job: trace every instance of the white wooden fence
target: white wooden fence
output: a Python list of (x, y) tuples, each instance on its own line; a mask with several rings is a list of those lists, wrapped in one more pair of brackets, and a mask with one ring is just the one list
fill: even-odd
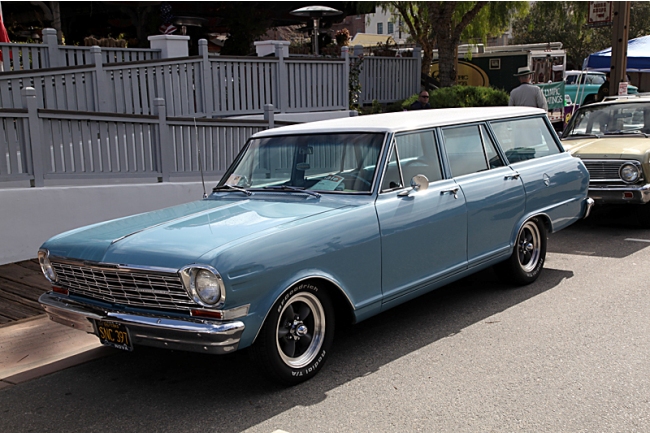
[(166, 116), (165, 101), (160, 98), (154, 99), (154, 115), (132, 115), (62, 111), (37, 108), (37, 92), (32, 88), (22, 89), (24, 109), (0, 109), (0, 122), (2, 126), (0, 137), (0, 183), (11, 181), (29, 181), (32, 186), (44, 186), (47, 180), (75, 179), (80, 180), (111, 178), (136, 179), (149, 178), (165, 182), (173, 178), (192, 176), (192, 180), (198, 180), (201, 169), (199, 159), (207, 176), (220, 176), (251, 135), (272, 125), (288, 124), (273, 120), (273, 107), (267, 107), (267, 120), (248, 120), (189, 118), (170, 118)]
[(200, 56), (160, 60), (103, 64), (102, 49), (94, 46), (89, 50), (96, 62), (90, 65), (0, 73), (0, 102), (3, 108), (22, 107), (20, 92), (23, 87), (36, 88), (37, 106), (45, 109), (119, 113), (124, 114), (149, 115), (153, 113), (153, 101), (157, 98), (166, 99), (167, 116), (186, 116), (219, 117), (247, 114), (263, 113), (265, 104), (273, 104), (279, 112), (343, 110), (348, 108), (348, 50), (341, 59), (284, 58), (280, 51), (277, 57), (267, 58), (208, 56), (206, 40), (200, 40)]
[[(86, 65), (94, 64), (94, 57), (90, 51), (91, 47), (58, 45), (56, 30), (47, 28), (43, 30), (43, 43), (0, 43), (0, 52), (2, 52), (1, 70), (6, 72), (13, 71), (23, 71), (50, 68)], [(161, 55), (160, 50), (139, 48), (106, 48), (102, 48), (102, 63), (115, 63), (159, 59)]]
[[(209, 56), (207, 50), (207, 41), (199, 40), (199, 56), (158, 60), (150, 60), (122, 63), (106, 63), (106, 48), (91, 47), (84, 51), (85, 65), (6, 72), (0, 74), (0, 103), (4, 109), (22, 107), (20, 92), (23, 87), (36, 88), (38, 107), (48, 109), (149, 115), (153, 113), (153, 101), (157, 98), (166, 99), (167, 116), (185, 116), (220, 117), (246, 114), (263, 113), (264, 105), (273, 104), (278, 112), (293, 112), (339, 110), (348, 108), (350, 57), (346, 46), (342, 51), (342, 58), (285, 57), (279, 48), (275, 57), (241, 57)], [(404, 99), (419, 91), (420, 56), (418, 48), (414, 57), (393, 58), (368, 56), (363, 58), (359, 79), (361, 84), (360, 102), (365, 105), (376, 100), (382, 103), (388, 103)]]
[[(65, 67), (50, 68), (53, 47), (34, 44), (0, 44), (3, 52), (3, 64), (15, 69), (20, 61), (20, 70), (0, 72), (0, 182), (28, 182), (33, 186), (44, 186), (48, 180), (120, 178), (154, 178), (166, 182), (172, 177), (198, 176), (200, 153), (203, 157), (203, 168), (206, 175), (221, 175), (250, 135), (273, 125), (273, 112), (291, 113), (317, 111), (347, 110), (349, 99), (350, 54), (345, 46), (341, 58), (285, 58), (279, 45), (273, 58), (208, 56), (206, 40), (200, 40), (198, 56), (159, 60), (143, 60), (114, 62), (125, 49), (82, 48), (57, 47), (58, 52), (66, 52)], [(419, 91), (420, 56), (418, 51), (413, 57), (395, 58), (364, 57), (359, 79), (362, 87), (360, 102), (391, 102), (406, 98)], [(265, 113), (269, 122), (217, 119), (228, 116)]]

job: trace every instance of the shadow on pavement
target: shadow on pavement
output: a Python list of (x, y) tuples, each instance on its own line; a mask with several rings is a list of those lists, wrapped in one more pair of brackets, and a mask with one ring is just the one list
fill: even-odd
[(609, 258), (625, 258), (645, 248), (650, 247), (650, 229), (645, 229), (640, 227), (632, 205), (617, 207), (594, 209), (594, 213), (585, 220), (581, 220), (564, 230), (550, 235), (547, 249), (548, 253), (557, 253), (604, 257)]
[(385, 365), (472, 325), (491, 326), (487, 318), (558, 286), (562, 280), (573, 277), (573, 272), (545, 269), (536, 283), (520, 288), (506, 288), (490, 270), (486, 270), (404, 304), (361, 323), (338, 330), (330, 362), (314, 379), (292, 388), (283, 388), (267, 383), (244, 351), (225, 356), (215, 356), (141, 348), (131, 353), (117, 352), (111, 356), (14, 387), (0, 391), (0, 431), (17, 431), (15, 426), (23, 426), (24, 430), (91, 431), (130, 431), (143, 429), (161, 431), (216, 431), (239, 432), (263, 422), (296, 406), (309, 406), (326, 399), (327, 393), (352, 380), (372, 374)]

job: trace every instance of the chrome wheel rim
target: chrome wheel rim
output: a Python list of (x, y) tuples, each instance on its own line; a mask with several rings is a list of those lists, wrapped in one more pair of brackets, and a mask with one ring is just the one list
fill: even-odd
[(317, 356), (322, 346), (325, 334), (325, 312), (318, 298), (310, 293), (299, 293), (289, 299), (281, 310), (276, 331), (276, 342), (279, 355), (285, 364), (293, 369), (302, 368), (310, 364)]
[(532, 272), (536, 267), (540, 259), (541, 254), (540, 250), (541, 240), (540, 232), (538, 226), (533, 222), (529, 221), (521, 228), (517, 241), (517, 250), (518, 260), (521, 267), (525, 272)]

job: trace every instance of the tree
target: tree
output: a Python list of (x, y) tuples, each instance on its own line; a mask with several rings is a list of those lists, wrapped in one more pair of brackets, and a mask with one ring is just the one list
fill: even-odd
[(407, 26), (410, 36), (416, 44), (420, 45), (422, 49), (422, 68), (421, 72), (428, 75), (430, 66), (433, 59), (433, 52), (435, 45), (435, 41), (432, 30), (433, 24), (429, 21), (428, 2), (412, 1), (392, 1), (381, 6), (399, 12), (402, 18), (402, 22)]
[(423, 2), (393, 1), (386, 4), (391, 8), (399, 12), (411, 35), (417, 43), (421, 45), (423, 52), (423, 61), (422, 72), (428, 74), (433, 55), (433, 51), (437, 45), (439, 58), (440, 84), (444, 87), (456, 84), (458, 46), (462, 40), (484, 40), (489, 36), (499, 34), (506, 30), (512, 18), (527, 11), (528, 2), (519, 1), (515, 2), (464, 1), (456, 2), (439, 1)]
[[(555, 1), (551, 2), (535, 2), (532, 6), (528, 15), (513, 22), (513, 42), (518, 44), (561, 41), (567, 53), (567, 63), (570, 69), (580, 69), (583, 61), (589, 54), (607, 48), (611, 46), (611, 27), (587, 28), (587, 24), (589, 7), (588, 2), (572, 1)], [(645, 35), (650, 25), (650, 2), (644, 1), (632, 1), (631, 5), (629, 35), (630, 39)]]

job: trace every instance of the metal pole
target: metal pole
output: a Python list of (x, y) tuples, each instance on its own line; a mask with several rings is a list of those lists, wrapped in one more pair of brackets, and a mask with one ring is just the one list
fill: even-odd
[(313, 27), (314, 25), (313, 34), (313, 40), (314, 38), (313, 45), (314, 55), (318, 55), (319, 51), (318, 41), (319, 29), (319, 18), (314, 18), (313, 21)]
[(630, 11), (630, 1), (622, 1), (620, 2), (613, 2), (613, 16), (612, 47), (610, 73), (610, 87), (609, 96), (618, 95), (619, 89), (619, 83), (626, 81), (627, 57), (627, 48), (629, 31)]

